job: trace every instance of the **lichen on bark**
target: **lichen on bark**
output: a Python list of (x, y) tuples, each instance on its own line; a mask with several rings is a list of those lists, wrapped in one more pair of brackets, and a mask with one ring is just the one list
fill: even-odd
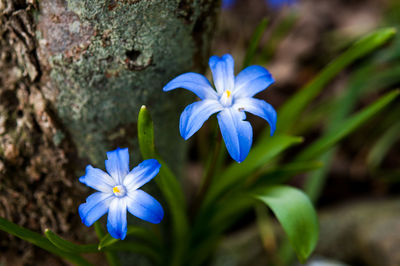
[[(216, 5), (210, 1), (193, 1), (184, 4), (179, 1), (131, 1), (79, 0), (57, 1), (45, 0), (40, 3), (43, 15), (39, 15), (39, 29), (42, 33), (39, 42), (42, 55), (51, 55), (44, 58), (50, 62), (51, 70), (49, 79), (57, 89), (48, 94), (49, 99), (53, 99), (59, 116), (70, 132), (82, 157), (89, 157), (93, 163), (102, 164), (105, 152), (118, 145), (135, 147), (132, 136), (127, 136), (135, 126), (138, 112), (141, 104), (147, 104), (154, 114), (156, 125), (162, 125), (164, 132), (171, 132), (173, 137), (166, 139), (161, 138), (162, 148), (176, 160), (181, 160), (173, 149), (182, 150), (182, 142), (177, 137), (177, 112), (182, 109), (181, 100), (173, 101), (162, 93), (162, 88), (169, 79), (183, 72), (199, 69), (199, 58), (203, 63), (208, 54), (208, 46), (205, 40), (209, 39), (210, 31), (197, 32), (200, 23), (203, 29), (212, 28), (214, 18), (208, 13), (215, 12)], [(204, 16), (211, 18), (203, 21)]]

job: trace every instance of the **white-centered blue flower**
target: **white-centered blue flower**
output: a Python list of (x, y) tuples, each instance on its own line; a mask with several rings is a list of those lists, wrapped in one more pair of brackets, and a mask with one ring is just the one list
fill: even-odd
[(86, 172), (84, 176), (80, 177), (79, 181), (92, 188), (98, 191), (88, 197), (85, 202), (79, 206), (79, 213), (83, 223), (87, 226), (90, 226), (101, 217), (108, 212), (107, 223), (107, 229), (111, 236), (118, 239), (125, 239), (127, 231), (127, 211), (139, 218), (155, 224), (160, 223), (164, 215), (163, 209), (159, 202), (151, 196), (139, 188), (148, 182), (157, 175), (161, 166), (156, 159), (149, 159), (144, 161), (130, 171), (129, 170), (129, 154), (127, 148), (119, 149), (113, 151), (107, 152), (107, 159), (105, 162), (107, 173), (90, 165), (86, 166)]
[(276, 125), (277, 114), (273, 107), (263, 100), (253, 98), (254, 95), (264, 90), (275, 81), (269, 72), (264, 68), (260, 66), (250, 66), (241, 71), (235, 78), (234, 73), (234, 61), (231, 55), (227, 54), (221, 57), (215, 56), (210, 57), (209, 61), (209, 65), (211, 69), (216, 90), (214, 90), (212, 86), (205, 76), (197, 73), (186, 73), (179, 76), (170, 81), (162, 90), (169, 91), (178, 88), (183, 88), (191, 91), (197, 95), (201, 100), (187, 106), (181, 115), (180, 120), (180, 132), (182, 137), (186, 140), (199, 130), (205, 121), (214, 113), (218, 113), (217, 117), (221, 132), (228, 151), (232, 158), (238, 162), (242, 162), (247, 156), (251, 148), (253, 135), (252, 128), (249, 122), (244, 120), (247, 118), (245, 112), (249, 112), (266, 120), (269, 124), (271, 129), (270, 132), (273, 135)]

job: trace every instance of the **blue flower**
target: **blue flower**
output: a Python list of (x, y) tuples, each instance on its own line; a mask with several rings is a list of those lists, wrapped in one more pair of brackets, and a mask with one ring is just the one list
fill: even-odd
[[(275, 9), (279, 9), (283, 7), (285, 5), (291, 5), (297, 2), (297, 0), (265, 0), (266, 4), (270, 6), (271, 8)], [(227, 9), (231, 7), (235, 4), (236, 0), (223, 0), (222, 3), (222, 7), (223, 9)]]
[(273, 134), (275, 130), (277, 117), (276, 112), (272, 106), (263, 100), (253, 98), (254, 95), (264, 90), (274, 82), (270, 73), (264, 68), (260, 66), (250, 66), (246, 68), (235, 77), (234, 74), (234, 61), (231, 55), (227, 54), (221, 57), (215, 56), (210, 57), (209, 61), (209, 65), (211, 69), (216, 90), (215, 91), (209, 81), (202, 75), (195, 73), (186, 73), (179, 76), (168, 83), (162, 90), (169, 91), (178, 88), (183, 88), (191, 91), (197, 95), (201, 100), (187, 106), (181, 115), (180, 120), (180, 132), (182, 137), (186, 140), (199, 130), (205, 121), (214, 113), (218, 113), (217, 117), (221, 132), (228, 151), (231, 157), (238, 162), (242, 162), (247, 156), (251, 148), (253, 135), (252, 128), (249, 122), (245, 121), (246, 117), (245, 111), (261, 117), (267, 121), (271, 128), (270, 133)]
[(267, 4), (273, 9), (279, 9), (283, 7), (285, 5), (292, 5), (296, 3), (298, 1), (296, 0), (266, 0)]
[(127, 148), (121, 149), (117, 148), (116, 150), (107, 152), (107, 159), (105, 162), (107, 173), (90, 165), (86, 166), (86, 172), (84, 176), (80, 177), (79, 181), (92, 188), (99, 190), (87, 198), (85, 203), (79, 205), (79, 213), (83, 223), (87, 226), (90, 226), (101, 217), (108, 212), (107, 227), (108, 231), (112, 237), (119, 239), (125, 239), (127, 231), (127, 223), (126, 212), (127, 210), (136, 217), (155, 224), (160, 223), (164, 215), (163, 209), (159, 202), (151, 196), (139, 188), (148, 182), (157, 175), (161, 166), (156, 159), (149, 159), (144, 161), (130, 171), (129, 170), (129, 154)]
[(229, 8), (233, 6), (235, 4), (236, 0), (223, 0), (222, 3), (222, 8), (225, 9)]

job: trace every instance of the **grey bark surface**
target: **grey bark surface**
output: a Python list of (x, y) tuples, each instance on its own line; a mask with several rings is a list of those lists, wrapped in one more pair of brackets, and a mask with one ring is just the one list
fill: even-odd
[[(176, 170), (183, 159), (184, 142), (179, 136), (178, 129), (179, 115), (187, 101), (180, 93), (167, 94), (162, 92), (163, 85), (178, 74), (190, 71), (203, 71), (209, 55), (209, 46), (220, 1), (206, 0), (40, 0), (0, 0), (0, 216), (39, 232), (48, 227), (70, 239), (82, 239), (75, 229), (82, 227), (76, 209), (90, 191), (78, 183), (78, 176), (83, 173), (85, 165), (89, 163), (104, 169), (105, 152), (118, 147), (128, 147), (136, 163), (140, 157), (136, 141), (136, 129), (137, 115), (141, 105), (146, 104), (152, 114), (155, 124), (158, 149)], [(28, 265), (34, 255), (28, 245), (0, 233), (0, 250), (23, 254), (18, 261)]]

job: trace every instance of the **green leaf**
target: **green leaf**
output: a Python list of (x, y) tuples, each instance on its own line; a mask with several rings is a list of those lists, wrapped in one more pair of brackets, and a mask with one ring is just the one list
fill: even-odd
[(152, 120), (150, 114), (145, 106), (142, 106), (139, 113), (138, 120), (138, 136), (141, 153), (144, 159), (148, 159), (153, 158), (158, 160), (161, 165), (159, 175), (154, 179), (163, 194), (169, 206), (169, 210), (171, 213), (171, 217), (175, 242), (175, 247), (174, 254), (171, 255), (173, 264), (179, 264), (178, 260), (182, 257), (189, 228), (189, 223), (186, 214), (186, 205), (182, 187), (178, 180), (162, 158), (156, 153), (154, 142), (154, 129)]
[(319, 139), (305, 149), (296, 159), (298, 161), (303, 161), (315, 158), (333, 146), (342, 139), (351, 133), (360, 126), (367, 121), (391, 102), (398, 96), (400, 92), (398, 89), (394, 91), (390, 92), (383, 96), (374, 103), (355, 114), (338, 125), (336, 130)]
[(263, 186), (283, 183), (288, 181), (292, 177), (296, 175), (306, 173), (321, 168), (323, 165), (323, 163), (319, 161), (312, 161), (308, 162), (298, 162), (290, 163), (282, 165), (275, 166), (264, 173), (262, 175), (252, 186), (254, 188), (261, 186)]
[(154, 179), (159, 183), (160, 188), (166, 197), (168, 202), (168, 203), (179, 206), (179, 208), (185, 208), (185, 198), (180, 184), (177, 179), (172, 172), (163, 159), (156, 153), (154, 141), (154, 129), (153, 122), (149, 113), (146, 106), (142, 106), (139, 113), (138, 122), (138, 137), (140, 150), (142, 155), (143, 159), (157, 159), (162, 166), (160, 170), (160, 174), (161, 178)]
[(103, 238), (106, 234), (106, 233), (103, 228), (102, 225), (99, 220), (94, 223), (94, 229), (99, 240)]
[[(381, 52), (376, 56), (379, 63), (367, 63), (356, 71), (352, 76), (347, 87), (340, 96), (336, 100), (331, 98), (330, 101), (335, 104), (335, 108), (331, 109), (329, 113), (324, 114), (325, 119), (328, 123), (325, 130), (324, 135), (327, 135), (337, 131), (337, 129), (355, 107), (361, 97), (368, 97), (371, 91), (375, 91), (380, 88), (389, 87), (397, 83), (400, 79), (400, 68), (391, 66), (382, 69), (382, 64), (387, 64), (387, 62), (381, 62)], [(313, 201), (317, 200), (323, 190), (331, 164), (335, 155), (335, 150), (334, 148), (321, 155), (320, 159), (323, 163), (323, 167), (313, 172), (307, 177), (304, 190)], [(386, 116), (390, 123), (397, 119), (394, 117)], [(310, 112), (316, 113), (315, 109)], [(381, 125), (386, 123), (382, 121)]]
[(377, 31), (361, 39), (326, 67), (316, 77), (284, 104), (279, 111), (278, 118), (277, 132), (288, 132), (292, 126), (296, 124), (295, 122), (305, 108), (338, 73), (353, 62), (370, 53), (384, 44), (394, 36), (397, 31), (393, 28), (386, 28)]
[(372, 168), (377, 168), (385, 157), (390, 149), (394, 147), (395, 143), (399, 141), (400, 137), (400, 122), (397, 122), (385, 132), (384, 133), (381, 137), (380, 136), (374, 145), (373, 145), (368, 155), (367, 162), (368, 160), (368, 165)]
[[(240, 217), (254, 205), (254, 200), (252, 197), (248, 197), (248, 193), (249, 189), (248, 188), (243, 191), (239, 191), (231, 193), (215, 203), (200, 217), (203, 220), (196, 219), (196, 223), (194, 229), (199, 231), (193, 232), (193, 235), (197, 235), (202, 242), (205, 234), (206, 234), (211, 238), (215, 238), (215, 235), (219, 235), (235, 223), (239, 217)], [(264, 187), (267, 185), (273, 185), (287, 180), (287, 179), (295, 174), (306, 172), (321, 167), (321, 162), (302, 162), (300, 163), (294, 163), (282, 166), (276, 166), (269, 171), (269, 172), (250, 187), (250, 190), (254, 190), (258, 187)], [(204, 226), (206, 223), (207, 227)]]
[(17, 237), (21, 239), (31, 243), (47, 251), (67, 260), (77, 265), (92, 265), (80, 256), (76, 254), (69, 253), (62, 250), (53, 245), (50, 241), (41, 235), (37, 233), (23, 227), (17, 225), (5, 219), (0, 217), (0, 230), (4, 231)]
[(268, 20), (267, 18), (263, 18), (256, 28), (251, 38), (245, 57), (243, 64), (243, 69), (249, 66), (253, 60), (258, 46), (263, 35), (266, 29), (268, 24)]
[(323, 167), (320, 168), (312, 172), (308, 175), (303, 188), (306, 194), (308, 195), (312, 202), (316, 202), (321, 194), (325, 185), (325, 184), (327, 177), (328, 171), (330, 170), (333, 157), (335, 153), (335, 149), (332, 149), (327, 152), (323, 153), (319, 158), (323, 163)]
[[(339, 107), (337, 111), (332, 113), (329, 118), (330, 122), (326, 134), (302, 152), (296, 159), (302, 161), (319, 156), (321, 157), (319, 159), (324, 163), (324, 167), (320, 168), (309, 175), (304, 186), (305, 191), (312, 201), (316, 201), (321, 193), (323, 189), (329, 168), (331, 164), (335, 151), (333, 148), (339, 141), (359, 127), (393, 100), (396, 98), (396, 91), (387, 94), (373, 104), (367, 107), (362, 111), (348, 119), (344, 118), (353, 107), (357, 100), (364, 90), (361, 89), (365, 87), (358, 83), (363, 80), (358, 77), (352, 85), (345, 96), (344, 99), (338, 102)], [(361, 71), (357, 76), (363, 76), (364, 71)]]
[(278, 185), (276, 186), (264, 187), (256, 190), (253, 196), (266, 204), (274, 213), (287, 235), (290, 242), (298, 257), (300, 262), (303, 264), (314, 250), (318, 240), (319, 230), (318, 221), (316, 212), (309, 198), (300, 190), (288, 186)]
[(87, 253), (98, 252), (97, 244), (83, 245), (78, 245), (74, 243), (68, 241), (60, 237), (50, 230), (46, 228), (45, 233), (45, 234), (48, 240), (54, 245), (60, 249), (71, 253)]
[[(131, 225), (128, 225), (127, 232), (127, 236), (134, 236), (148, 244), (152, 245), (153, 247), (157, 247), (160, 245), (158, 237), (151, 231), (145, 228)], [(98, 249), (100, 250), (104, 248), (114, 244), (118, 242), (120, 240), (113, 238), (110, 234), (106, 234), (101, 240), (99, 244), (98, 245)]]
[(298, 137), (281, 135), (277, 135), (258, 143), (257, 145), (253, 147), (245, 161), (239, 164), (235, 162), (230, 165), (221, 175), (215, 178), (206, 197), (204, 205), (209, 205), (217, 196), (244, 180), (244, 178), (266, 164), (285, 150), (291, 146), (302, 142), (302, 138)]
[(153, 155), (154, 157), (155, 152), (154, 135), (154, 129), (153, 122), (149, 113), (146, 107), (146, 106), (143, 105), (140, 110), (138, 118), (138, 135), (139, 147), (142, 155), (144, 159), (151, 159)]

